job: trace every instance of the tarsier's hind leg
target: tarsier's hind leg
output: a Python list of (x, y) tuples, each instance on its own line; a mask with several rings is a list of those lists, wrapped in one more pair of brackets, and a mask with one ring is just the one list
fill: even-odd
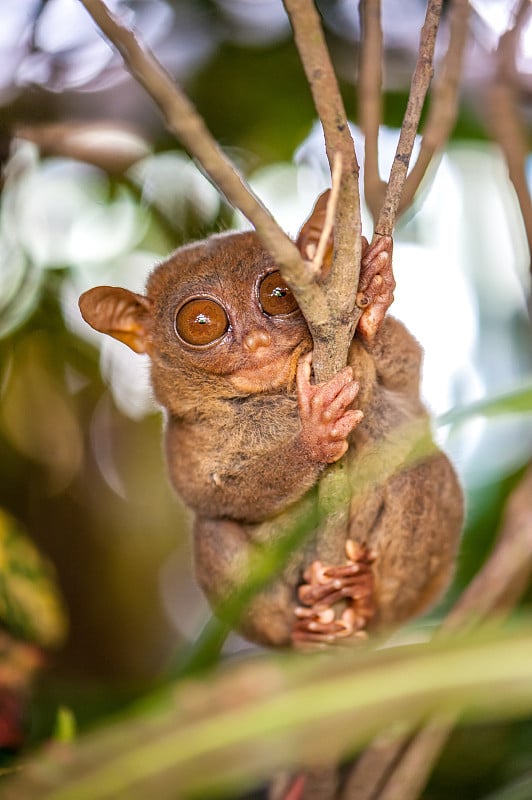
[[(236, 623), (237, 630), (249, 639), (263, 645), (284, 646), (291, 644), (301, 647), (318, 644), (327, 645), (363, 637), (365, 627), (374, 614), (372, 565), (373, 553), (349, 540), (346, 547), (346, 563), (340, 566), (326, 566), (315, 560), (302, 576), (299, 560), (287, 564), (281, 574), (246, 600)], [(196, 520), (194, 533), (196, 572), (198, 580), (216, 613), (223, 617), (228, 602), (232, 605), (253, 575), (262, 546), (250, 538), (250, 529), (255, 536), (269, 533), (270, 523), (248, 526), (229, 520), (200, 519)], [(334, 607), (340, 600), (346, 606), (338, 616)]]
[[(261, 570), (261, 541), (267, 541), (269, 535), (274, 534), (273, 523), (269, 521), (253, 525), (244, 525), (232, 520), (198, 518), (195, 523), (194, 538), (196, 576), (215, 613), (224, 618), (224, 608), (240, 605), (236, 619), (232, 617), (227, 621), (248, 639), (262, 645), (273, 646), (289, 645), (297, 602), (296, 590), (300, 569), (297, 564), (288, 563), (277, 577), (249, 597), (247, 588), (253, 580), (257, 569)], [(244, 591), (243, 602), (239, 604), (239, 594)], [(287, 520), (287, 531), (291, 526)]]
[(304, 582), (298, 589), (300, 603), (293, 628), (292, 639), (297, 646), (348, 644), (364, 637), (366, 629), (378, 628), (386, 631), (425, 611), (438, 600), (451, 578), (463, 517), (462, 498), (453, 468), (444, 453), (437, 453), (410, 467), (406, 468), (387, 481), (381, 490), (369, 491), (358, 504), (358, 514), (354, 511), (346, 547), (347, 563), (341, 566), (326, 566), (315, 560), (305, 572)]
[(438, 453), (399, 473), (387, 484), (384, 502), (384, 510), (370, 535), (368, 543), (377, 552), (374, 567), (375, 587), (378, 610), (375, 621), (384, 628), (401, 623), (424, 612), (439, 599), (451, 579), (463, 521), (463, 499), (453, 467), (444, 453)]

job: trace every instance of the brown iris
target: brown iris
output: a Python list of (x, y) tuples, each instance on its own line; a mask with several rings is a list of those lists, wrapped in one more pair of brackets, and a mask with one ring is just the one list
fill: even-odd
[(279, 271), (275, 271), (266, 275), (262, 280), (259, 287), (259, 298), (261, 306), (264, 312), (270, 316), (281, 315), (287, 315), (295, 311), (298, 307), (296, 300), (286, 282), (282, 277)]
[(197, 346), (207, 345), (217, 340), (227, 331), (229, 324), (226, 312), (216, 301), (205, 298), (197, 298), (189, 301), (182, 306), (176, 316), (176, 331), (183, 340), (189, 344)]

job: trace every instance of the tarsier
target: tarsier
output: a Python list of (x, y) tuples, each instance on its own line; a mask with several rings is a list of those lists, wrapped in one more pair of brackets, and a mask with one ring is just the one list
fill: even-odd
[[(256, 642), (272, 645), (344, 642), (370, 628), (393, 626), (423, 611), (438, 598), (450, 579), (463, 516), (462, 492), (447, 457), (434, 447), (416, 459), (411, 457), (415, 446), (408, 430), (430, 437), (429, 419), (420, 398), (421, 348), (400, 322), (384, 315), (393, 298), (390, 237), (383, 237), (370, 247), (364, 240), (359, 295), (366, 304), (349, 351), (348, 366), (324, 384), (312, 384), (312, 341), (305, 319), (280, 272), (254, 232), (221, 234), (180, 248), (150, 274), (145, 296), (117, 287), (94, 287), (79, 298), (82, 315), (91, 326), (150, 356), (152, 383), (156, 399), (165, 409), (166, 456), (172, 484), (195, 514), (194, 545), (197, 579), (215, 609), (246, 581), (254, 552), (275, 537), (282, 536), (316, 499), (315, 488), (328, 464), (345, 457), (352, 493), (348, 526), (330, 534), (328, 542), (309, 534), (303, 547), (293, 552), (279, 577), (252, 598), (240, 621), (240, 632)], [(312, 253), (320, 236), (324, 204), (321, 198), (296, 240), (304, 259)], [(387, 442), (403, 443), (402, 467), (387, 468)], [(374, 469), (382, 450), (383, 469)]]

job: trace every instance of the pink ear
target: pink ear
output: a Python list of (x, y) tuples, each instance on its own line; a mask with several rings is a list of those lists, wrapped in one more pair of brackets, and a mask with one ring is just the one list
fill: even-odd
[[(316, 252), (325, 221), (327, 206), (330, 190), (326, 190), (318, 199), (309, 217), (303, 225), (296, 240), (296, 244), (303, 258), (308, 261), (312, 261)], [(333, 243), (332, 234), (330, 235), (324, 263), (326, 264), (331, 260)]]
[(100, 286), (89, 290), (80, 296), (79, 303), (80, 311), (85, 321), (95, 329), (111, 336), (125, 343), (137, 353), (149, 353), (151, 348), (152, 304), (148, 298), (119, 287)]

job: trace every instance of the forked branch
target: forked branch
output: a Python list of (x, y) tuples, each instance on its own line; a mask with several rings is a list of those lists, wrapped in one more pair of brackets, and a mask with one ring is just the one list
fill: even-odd
[[(359, 168), (343, 102), (325, 40), (320, 18), (313, 0), (283, 0), (292, 25), (295, 41), (319, 118), (323, 128), (327, 155), (332, 175), (337, 155), (341, 156), (341, 177), (336, 208), (334, 232), (334, 253), (332, 267), (326, 280), (327, 298), (330, 310), (329, 326), (321, 332), (324, 342), (331, 338), (336, 340), (335, 356), (333, 362), (325, 363), (321, 351), (321, 342), (315, 340), (314, 369), (319, 380), (325, 380), (345, 365), (348, 347), (358, 320), (358, 311), (355, 307), (361, 251), (361, 225), (358, 183)], [(331, 346), (327, 344), (327, 350), (331, 352)]]
[(326, 46), (318, 13), (312, 0), (287, 0), (286, 6), (291, 18), (301, 56), (325, 134), (327, 151), (332, 170), (336, 156), (341, 155), (342, 174), (336, 211), (334, 261), (324, 286), (301, 257), (297, 248), (279, 227), (269, 212), (256, 197), (208, 131), (203, 120), (188, 98), (146, 47), (141, 44), (136, 35), (113, 15), (102, 0), (81, 0), (101, 30), (121, 54), (128, 69), (144, 87), (163, 112), (168, 126), (230, 202), (250, 220), (292, 289), (308, 324), (314, 341), (314, 368), (318, 380), (327, 379), (345, 364), (348, 347), (358, 320), (355, 306), (361, 245), (360, 214), (358, 187), (358, 165), (341, 98)]
[[(326, 324), (312, 331), (314, 344), (313, 369), (317, 381), (327, 381), (346, 364), (348, 352), (361, 312), (356, 306), (361, 253), (361, 221), (358, 182), (359, 168), (343, 102), (325, 40), (320, 18), (313, 0), (283, 0), (293, 29), (295, 41), (324, 134), (326, 150), (333, 181), (333, 188), (330, 206), (336, 196), (333, 261), (330, 271), (324, 282), (329, 306), (329, 316)], [(316, 552), (319, 559), (322, 547), (329, 547), (330, 542), (338, 542), (337, 558), (343, 560), (343, 545), (348, 531), (349, 485), (343, 462), (330, 466), (321, 479), (319, 489), (319, 505), (323, 522), (316, 536)], [(345, 531), (345, 538), (337, 536), (337, 531)], [(340, 180), (337, 179), (338, 162), (341, 169)]]

